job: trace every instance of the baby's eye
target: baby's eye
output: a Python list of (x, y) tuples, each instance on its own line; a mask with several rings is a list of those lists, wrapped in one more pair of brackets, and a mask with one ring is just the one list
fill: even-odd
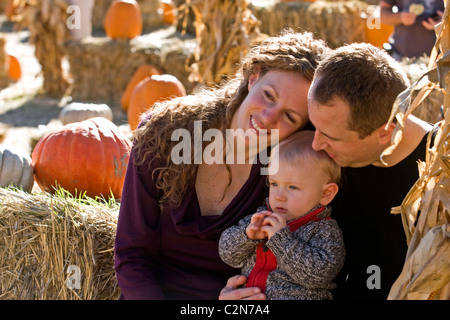
[(270, 187), (274, 187), (278, 186), (276, 182), (271, 182), (269, 183)]
[(289, 188), (293, 190), (297, 190), (298, 188), (295, 186), (289, 186)]

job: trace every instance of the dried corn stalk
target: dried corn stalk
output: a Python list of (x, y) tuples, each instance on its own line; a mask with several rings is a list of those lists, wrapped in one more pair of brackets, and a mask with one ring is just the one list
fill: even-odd
[(213, 85), (219, 83), (222, 79), (228, 75), (234, 74), (243, 55), (249, 50), (252, 40), (259, 35), (259, 30), (256, 21), (248, 9), (246, 0), (189, 0), (178, 10), (184, 13), (186, 8), (191, 8), (195, 14), (195, 25), (197, 44), (197, 49), (194, 55), (195, 62), (190, 66), (191, 70), (190, 81), (195, 82), (202, 82), (208, 85)]
[[(386, 151), (388, 155), (401, 139), (404, 121), (433, 89), (437, 87), (444, 92), (444, 120), (440, 123), (433, 147), (428, 149), (426, 161), (419, 164), (420, 177), (406, 197), (400, 207), (394, 208), (392, 213), (401, 213), (408, 244), (408, 250), (403, 270), (391, 289), (388, 299), (400, 299), (404, 300), (419, 299), (437, 299), (448, 300), (450, 295), (450, 158), (450, 76), (448, 72), (450, 68), (450, 23), (449, 18), (450, 0), (447, 0), (442, 23), (436, 29), (437, 38), (436, 47), (440, 48), (441, 53), (437, 56), (437, 49), (432, 53), (428, 72), (422, 81), (417, 82), (399, 96), (394, 106), (391, 118), (396, 117), (398, 121), (393, 137), (394, 147)], [(413, 102), (409, 104), (411, 95), (414, 89), (420, 90)]]
[(62, 64), (62, 60), (64, 56), (63, 49), (63, 43), (69, 36), (67, 25), (67, 10), (68, 4), (63, 0), (15, 0), (16, 9), (11, 19), (16, 23), (16, 29), (22, 29), (27, 28), (30, 32), (30, 42), (35, 45), (35, 55), (42, 67), (42, 72), (44, 77), (43, 88), (46, 93), (50, 95), (60, 96), (66, 91), (68, 84), (63, 71)]
[(0, 89), (7, 86), (7, 85), (9, 81), (8, 74), (9, 66), (9, 62), (7, 54), (5, 50), (6, 43), (6, 39), (4, 37), (0, 37)]

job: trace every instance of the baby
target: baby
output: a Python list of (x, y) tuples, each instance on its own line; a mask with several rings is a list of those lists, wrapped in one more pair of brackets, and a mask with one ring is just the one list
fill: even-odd
[(269, 300), (332, 299), (331, 291), (336, 285), (332, 282), (342, 267), (345, 257), (345, 252), (342, 234), (335, 220), (330, 217), (331, 209), (329, 205), (339, 190), (340, 169), (324, 151), (316, 151), (311, 148), (314, 132), (310, 131), (299, 131), (273, 148), (269, 165), (269, 196), (264, 207), (257, 212), (242, 219), (237, 226), (230, 227), (222, 233), (219, 243), (219, 253), (222, 260), (230, 266), (241, 269), (243, 274), (247, 276), (247, 287), (259, 286)]

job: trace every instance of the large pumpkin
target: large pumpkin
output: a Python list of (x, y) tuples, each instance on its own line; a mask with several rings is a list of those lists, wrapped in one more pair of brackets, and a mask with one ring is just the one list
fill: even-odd
[(128, 83), (121, 97), (121, 104), (123, 111), (127, 111), (131, 95), (134, 89), (138, 83), (146, 78), (156, 74), (161, 74), (153, 65), (145, 64), (140, 66), (139, 66)]
[(114, 0), (110, 5), (104, 19), (104, 29), (107, 36), (113, 39), (131, 39), (142, 34), (143, 24), (141, 10), (139, 4), (134, 0)]
[(4, 146), (0, 148), (0, 186), (3, 187), (12, 186), (22, 188), (24, 191), (31, 192), (34, 182), (33, 168), (31, 163), (31, 159), (29, 155), (25, 150), (18, 147), (12, 147)]
[(128, 121), (133, 132), (139, 124), (141, 115), (152, 107), (156, 102), (186, 95), (186, 91), (183, 85), (175, 76), (167, 74), (161, 75), (154, 75), (143, 80), (136, 86), (132, 93), (127, 113)]
[(115, 199), (120, 199), (131, 147), (131, 141), (119, 131), (118, 127), (110, 121), (100, 116), (79, 122), (69, 124), (44, 136), (39, 140), (32, 153), (32, 163), (35, 173), (35, 179), (42, 190), (53, 193), (56, 186), (60, 186), (75, 195), (85, 192), (88, 197), (103, 197), (107, 198), (112, 194)]

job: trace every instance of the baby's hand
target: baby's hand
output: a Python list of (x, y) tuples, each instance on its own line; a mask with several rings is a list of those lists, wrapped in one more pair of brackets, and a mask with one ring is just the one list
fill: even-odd
[(268, 239), (269, 239), (277, 232), (283, 228), (287, 225), (285, 217), (279, 214), (274, 212), (269, 216), (265, 218), (261, 230), (267, 233)]
[(261, 228), (266, 217), (271, 215), (272, 213), (269, 211), (260, 211), (262, 212), (254, 213), (252, 217), (250, 223), (247, 227), (246, 230), (246, 234), (249, 239), (254, 240), (261, 240), (267, 238), (267, 232), (262, 230)]

